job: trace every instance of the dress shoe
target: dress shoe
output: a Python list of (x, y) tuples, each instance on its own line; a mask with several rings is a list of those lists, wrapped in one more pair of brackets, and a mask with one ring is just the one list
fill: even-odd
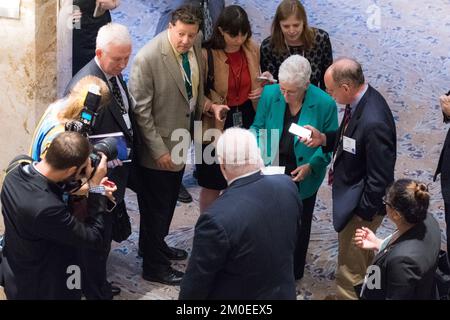
[(169, 250), (165, 252), (166, 257), (170, 260), (183, 260), (187, 259), (188, 255), (187, 251), (173, 247), (168, 247)]
[(111, 288), (113, 296), (115, 296), (120, 295), (121, 291), (121, 290), (118, 286), (112, 285), (111, 284)]
[(143, 273), (142, 277), (145, 280), (153, 282), (156, 282), (168, 285), (179, 285), (181, 282), (184, 273), (170, 267), (164, 272), (148, 274)]
[(185, 203), (189, 203), (193, 201), (192, 198), (192, 197), (186, 189), (183, 184), (181, 184), (178, 197), (178, 201)]

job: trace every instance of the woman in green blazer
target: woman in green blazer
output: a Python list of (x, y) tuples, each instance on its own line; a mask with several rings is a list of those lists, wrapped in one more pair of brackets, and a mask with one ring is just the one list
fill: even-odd
[(291, 124), (295, 123), (301, 126), (310, 125), (317, 128), (321, 128), (321, 133), (338, 129), (337, 109), (334, 100), (325, 92), (310, 83), (311, 68), (308, 60), (299, 55), (293, 55), (286, 59), (279, 68), (279, 84), (266, 85), (258, 104), (256, 116), (251, 129), (255, 131), (265, 164), (285, 166), (285, 174), (290, 175), (299, 188), (299, 194), (303, 204), (303, 211), (301, 217), (301, 226), (294, 258), (294, 271), (296, 280), (303, 277), (305, 261), (310, 235), (311, 224), (317, 192), (325, 176), (326, 168), (331, 159), (331, 153), (322, 153), (322, 147), (310, 148), (306, 146), (295, 136), (288, 131)]

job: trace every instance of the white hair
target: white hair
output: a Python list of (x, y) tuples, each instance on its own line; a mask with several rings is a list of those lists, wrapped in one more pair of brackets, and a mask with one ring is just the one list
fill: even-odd
[(229, 128), (220, 136), (217, 143), (216, 152), (220, 163), (224, 165), (225, 169), (237, 176), (245, 174), (259, 169), (263, 166), (263, 162), (260, 151), (257, 144), (256, 138), (250, 131), (239, 128)]
[(311, 68), (310, 64), (308, 60), (302, 56), (298, 55), (293, 55), (284, 60), (279, 69), (278, 78), (279, 82), (286, 82), (291, 84), (295, 84), (297, 87), (302, 88), (309, 84), (310, 79), (311, 75)]
[(108, 23), (100, 28), (97, 35), (96, 42), (96, 48), (99, 49), (106, 50), (107, 46), (112, 43), (122, 45), (131, 45), (132, 41), (128, 30), (126, 26), (116, 23)]

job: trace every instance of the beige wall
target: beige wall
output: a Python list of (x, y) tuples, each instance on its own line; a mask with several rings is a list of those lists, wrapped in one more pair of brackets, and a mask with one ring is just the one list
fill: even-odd
[[(1, 175), (0, 184), (3, 179), (4, 171), (8, 163), (15, 155), (28, 152), (32, 134), (37, 120), (50, 102), (54, 101), (56, 96), (56, 26), (57, 0), (21, 0), (20, 19), (14, 19), (0, 18), (0, 81), (1, 85), (0, 94), (0, 165)], [(0, 233), (4, 227), (0, 221)]]

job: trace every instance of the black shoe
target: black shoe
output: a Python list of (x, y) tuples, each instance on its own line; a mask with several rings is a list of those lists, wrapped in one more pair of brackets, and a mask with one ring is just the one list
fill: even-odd
[(114, 285), (111, 285), (111, 288), (113, 296), (115, 296), (120, 295), (121, 291), (122, 290), (118, 287)]
[(144, 272), (142, 276), (144, 280), (145, 280), (153, 282), (156, 282), (168, 285), (179, 285), (181, 282), (184, 273), (170, 267), (167, 271), (159, 273), (151, 274), (145, 274)]
[(185, 203), (189, 203), (193, 201), (192, 197), (186, 189), (183, 184), (181, 184), (178, 197), (178, 201)]
[(183, 260), (187, 259), (188, 255), (187, 251), (173, 247), (168, 247), (169, 249), (169, 251), (165, 251), (165, 253), (166, 257), (170, 260)]

